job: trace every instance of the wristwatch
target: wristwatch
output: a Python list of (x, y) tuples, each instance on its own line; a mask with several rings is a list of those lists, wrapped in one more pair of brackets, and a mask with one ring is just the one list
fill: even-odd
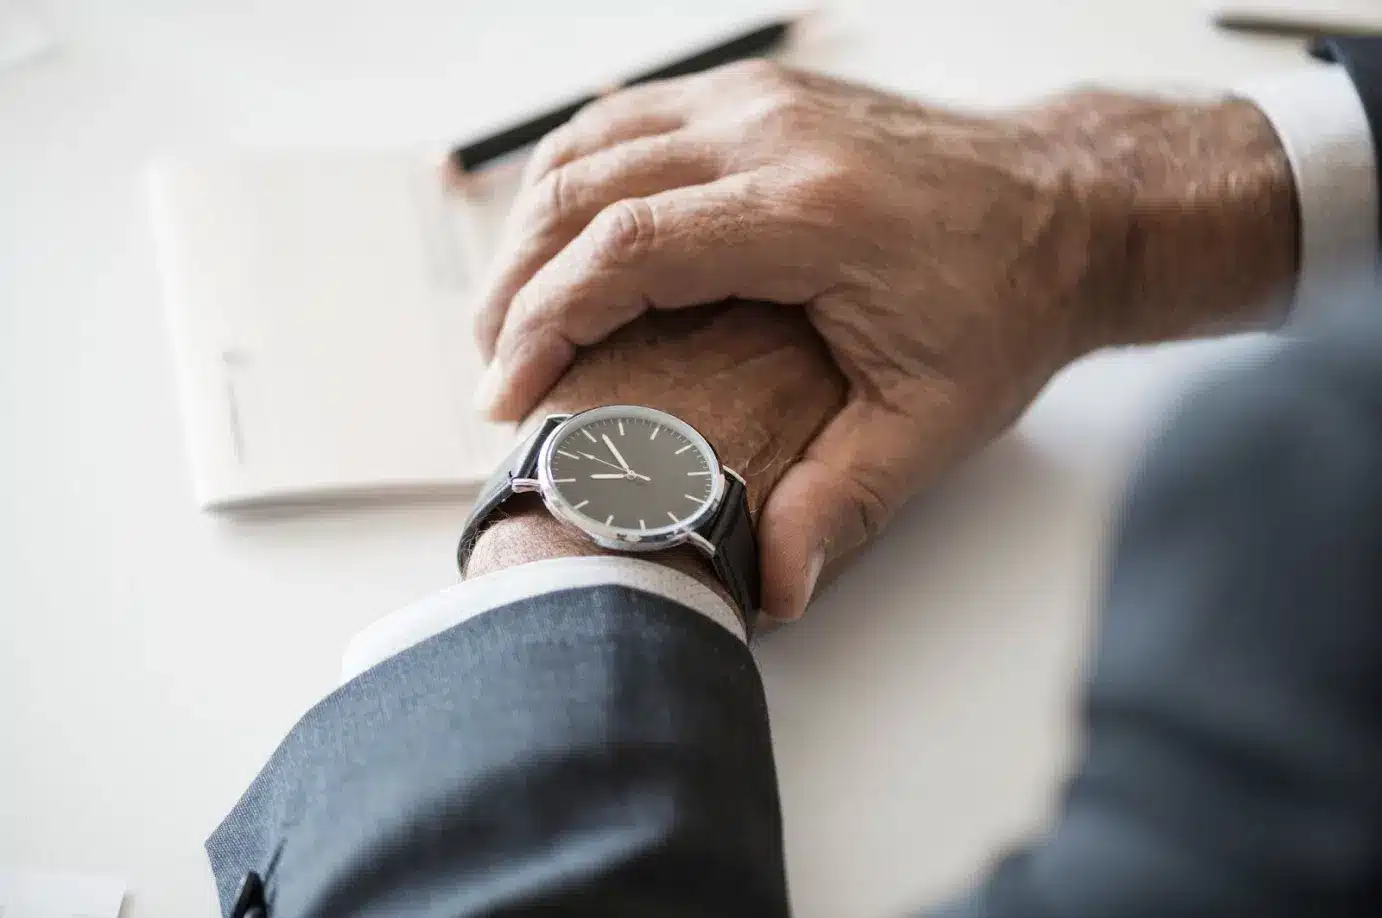
[(603, 548), (624, 552), (654, 552), (691, 544), (708, 558), (718, 578), (739, 607), (750, 635), (760, 606), (759, 554), (743, 479), (731, 469), (722, 467), (710, 443), (692, 425), (666, 412), (642, 406), (609, 405), (570, 415), (550, 415), (514, 449), (483, 487), (464, 526), (456, 558), (463, 574), (479, 533), (498, 509), (515, 494), (537, 492), (554, 517)]

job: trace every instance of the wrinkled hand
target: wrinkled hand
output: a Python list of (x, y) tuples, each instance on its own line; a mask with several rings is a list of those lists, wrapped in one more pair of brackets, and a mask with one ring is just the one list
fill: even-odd
[[(752, 61), (681, 80), (643, 86), (604, 98), (545, 140), (533, 155), (501, 257), (478, 318), (477, 337), (492, 366), (478, 398), (493, 417), (516, 419), (528, 412), (578, 352), (646, 311), (710, 303), (732, 296), (803, 306), (848, 383), (848, 398), (787, 472), (767, 501), (758, 528), (764, 554), (765, 612), (786, 619), (802, 613), (822, 564), (841, 558), (879, 532), (897, 507), (948, 465), (1010, 424), (1060, 366), (1093, 348), (1145, 334), (1135, 317), (1155, 298), (1167, 304), (1154, 334), (1184, 333), (1196, 324), (1174, 295), (1145, 283), (1149, 267), (1177, 254), (1159, 235), (1141, 236), (1135, 219), (1145, 165), (1141, 151), (1065, 109), (999, 119), (964, 117), (833, 80)], [(1197, 223), (1197, 244), (1232, 262), (1237, 249)], [(1189, 207), (1161, 218), (1167, 228), (1199, 215)]]

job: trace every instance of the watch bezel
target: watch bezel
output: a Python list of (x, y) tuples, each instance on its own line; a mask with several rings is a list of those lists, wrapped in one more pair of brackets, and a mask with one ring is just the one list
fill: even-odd
[[(718, 511), (726, 489), (723, 469), (712, 445), (693, 425), (665, 411), (638, 405), (606, 405), (571, 415), (550, 433), (541, 447), (537, 470), (538, 489), (549, 512), (563, 524), (584, 534), (598, 545), (606, 549), (629, 552), (655, 551), (672, 548), (690, 542), (701, 527)], [(552, 480), (551, 461), (557, 445), (576, 429), (607, 417), (642, 418), (677, 430), (708, 456), (712, 474), (712, 495), (694, 515), (676, 523), (644, 531), (629, 530), (622, 527), (607, 526), (583, 514), (564, 498)]]

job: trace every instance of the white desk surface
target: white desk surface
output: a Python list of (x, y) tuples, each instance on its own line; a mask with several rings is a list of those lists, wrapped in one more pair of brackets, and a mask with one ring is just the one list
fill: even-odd
[[(54, 54), (0, 78), (0, 862), (119, 874), (132, 885), (126, 916), (212, 916), (214, 897), (200, 843), (297, 716), (334, 684), (343, 643), (374, 617), (453, 581), (452, 547), (463, 506), (439, 503), (225, 521), (193, 510), (145, 206), (142, 168), (152, 154), (173, 147), (237, 144), (438, 146), (772, 9), (757, 0), (653, 3), (637, 0), (178, 2), (174, 0), (21, 0), (51, 20), (60, 44)], [(782, 780), (793, 900), (800, 918), (890, 916), (970, 877), (999, 844), (1041, 820), (1068, 752), (1071, 705), (1112, 497), (1166, 402), (1231, 343), (1095, 358), (1061, 377), (1014, 433), (904, 513), (880, 545), (814, 607), (806, 622), (771, 638), (761, 650)], [(798, 56), (817, 67), (940, 100), (999, 104), (1078, 81), (1209, 87), (1300, 61), (1295, 45), (1220, 37), (1208, 27), (1198, 0), (879, 0), (842, 5), (829, 36)]]

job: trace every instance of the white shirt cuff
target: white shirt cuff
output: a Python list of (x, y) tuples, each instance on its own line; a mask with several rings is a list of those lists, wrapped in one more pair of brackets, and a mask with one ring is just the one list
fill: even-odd
[(739, 617), (719, 594), (686, 573), (649, 561), (619, 556), (592, 556), (552, 559), (503, 569), (459, 584), (388, 615), (360, 632), (348, 645), (342, 661), (341, 684), (347, 682), (381, 662), (463, 622), (509, 604), (553, 592), (576, 588), (614, 585), (634, 589), (672, 601), (709, 618), (746, 643), (745, 629)]
[(1377, 283), (1379, 206), (1377, 159), (1367, 117), (1357, 90), (1342, 66), (1313, 68), (1260, 80), (1238, 88), (1236, 94), (1256, 104), (1265, 114), (1281, 140), (1293, 172), (1299, 206), (1301, 228), (1300, 267), (1294, 306), (1301, 315), (1361, 297)]

